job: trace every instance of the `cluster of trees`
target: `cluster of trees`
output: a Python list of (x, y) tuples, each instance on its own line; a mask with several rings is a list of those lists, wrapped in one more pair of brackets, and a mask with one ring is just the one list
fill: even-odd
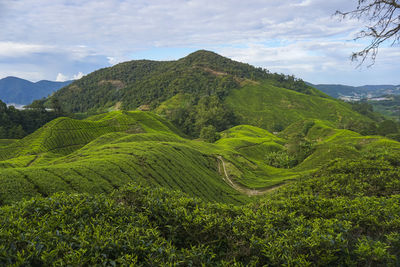
[(234, 126), (238, 124), (238, 120), (232, 111), (227, 106), (223, 104), (223, 100), (216, 95), (210, 95), (212, 96), (191, 97), (190, 103), (187, 106), (174, 108), (168, 111), (165, 115), (168, 119), (176, 125), (186, 134), (192, 137), (200, 137), (208, 141), (212, 142), (218, 139), (218, 134), (215, 132), (219, 132)]
[(267, 154), (264, 160), (268, 165), (273, 166), (279, 168), (292, 168), (296, 166), (302, 162), (315, 151), (315, 143), (310, 141), (306, 138), (308, 131), (314, 126), (315, 122), (313, 121), (307, 121), (304, 125), (300, 132), (290, 137), (289, 141), (286, 145), (284, 150), (278, 151), (273, 151)]
[(13, 106), (8, 107), (5, 103), (0, 100), (0, 139), (18, 139), (23, 137), (33, 132), (46, 123), (60, 116), (59, 112), (51, 111), (47, 111), (43, 107), (39, 108), (35, 108), (24, 110), (18, 110)]
[(348, 121), (343, 127), (343, 128), (355, 131), (360, 133), (364, 135), (379, 135), (384, 136), (400, 141), (400, 123), (397, 121), (391, 119), (387, 119), (382, 115), (374, 111), (374, 107), (370, 103), (362, 101), (363, 102), (355, 102), (351, 103), (352, 109), (357, 112), (368, 117), (373, 121), (369, 122), (353, 121)]

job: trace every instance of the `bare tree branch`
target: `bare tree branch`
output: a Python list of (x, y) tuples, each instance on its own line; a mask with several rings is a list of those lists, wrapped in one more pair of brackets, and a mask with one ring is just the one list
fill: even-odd
[(367, 25), (357, 35), (354, 40), (365, 39), (363, 38), (371, 39), (370, 44), (360, 51), (353, 52), (351, 57), (352, 61), (361, 61), (359, 65), (360, 67), (369, 57), (372, 61), (372, 65), (374, 64), (380, 45), (386, 41), (392, 40), (391, 46), (393, 46), (400, 43), (400, 0), (357, 0), (358, 4), (355, 10), (344, 12), (338, 11), (334, 14), (339, 16), (343, 19), (354, 18), (367, 21)]

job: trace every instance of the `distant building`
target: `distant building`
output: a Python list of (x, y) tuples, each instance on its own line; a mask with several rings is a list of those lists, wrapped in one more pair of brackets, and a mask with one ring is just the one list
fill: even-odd
[(339, 98), (340, 99), (347, 102), (356, 102), (361, 100), (361, 97), (359, 96), (346, 96), (343, 95), (339, 96)]
[(145, 111), (150, 111), (150, 106), (148, 105), (142, 105), (138, 107), (138, 110)]

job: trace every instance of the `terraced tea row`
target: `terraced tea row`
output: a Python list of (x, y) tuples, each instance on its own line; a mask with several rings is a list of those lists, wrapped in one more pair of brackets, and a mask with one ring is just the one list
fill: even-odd
[[(221, 133), (222, 138), (213, 144), (195, 140), (188, 140), (176, 134), (178, 130), (151, 113), (141, 112), (111, 112), (80, 121), (64, 118), (55, 120), (30, 136), (0, 148), (6, 160), (0, 161), (0, 200), (3, 204), (38, 195), (47, 196), (59, 191), (100, 193), (112, 191), (130, 182), (135, 182), (152, 186), (159, 186), (182, 191), (205, 200), (230, 203), (245, 203), (251, 199), (242, 192), (268, 192), (268, 189), (290, 182), (301, 176), (314, 171), (331, 160), (338, 158), (360, 157), (364, 151), (381, 149), (391, 151), (400, 150), (400, 143), (376, 136), (372, 137), (362, 136), (351, 131), (332, 128), (329, 123), (321, 121), (305, 121), (297, 123), (281, 133), (279, 137), (257, 127), (246, 125), (237, 126)], [(300, 146), (305, 142), (310, 146), (309, 153), (298, 164), (291, 168), (288, 162), (295, 159), (296, 146)], [(296, 143), (295, 132), (304, 133), (303, 139)], [(75, 143), (75, 146), (59, 147), (63, 139), (65, 144)], [(28, 148), (36, 147), (28, 153)]]
[(1, 203), (9, 203), (22, 198), (38, 195), (47, 196), (59, 191), (74, 192), (85, 192), (96, 193), (109, 192), (129, 182), (135, 181), (143, 184), (160, 186), (172, 189), (178, 189), (182, 191), (209, 201), (240, 203), (246, 202), (246, 198), (232, 188), (223, 181), (217, 170), (217, 162), (215, 157), (204, 154), (183, 144), (170, 142), (148, 141), (140, 142), (123, 142), (116, 144), (107, 144), (88, 149), (84, 148), (66, 157), (58, 158), (47, 164), (40, 163), (33, 167), (3, 169), (1, 173), (0, 182), (2, 186), (0, 190)]
[(107, 133), (114, 132), (124, 132), (133, 133), (152, 132), (179, 133), (179, 131), (171, 124), (149, 113), (137, 112), (114, 112), (112, 113), (107, 113), (89, 118), (81, 121), (68, 118), (59, 118), (54, 120), (27, 137), (21, 140), (12, 143), (11, 145), (0, 147), (0, 159), (4, 160), (15, 157), (50, 152), (62, 155), (66, 155), (82, 147), (91, 141)]

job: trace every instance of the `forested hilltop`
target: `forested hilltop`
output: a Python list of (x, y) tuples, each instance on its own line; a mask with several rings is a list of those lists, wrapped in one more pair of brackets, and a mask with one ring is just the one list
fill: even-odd
[(135, 109), (142, 105), (148, 105), (154, 108), (164, 101), (179, 93), (190, 93), (198, 97), (215, 94), (221, 97), (228, 95), (231, 90), (240, 86), (240, 82), (250, 79), (256, 81), (267, 79), (282, 87), (310, 94), (320, 94), (316, 90), (291, 76), (272, 74), (262, 68), (256, 68), (251, 65), (237, 62), (208, 51), (201, 50), (191, 54), (186, 57), (176, 61), (161, 61), (137, 60), (121, 63), (112, 67), (101, 69), (83, 77), (57, 92), (54, 97), (59, 99), (66, 111), (75, 112), (82, 112), (94, 109), (100, 109), (113, 106), (120, 101), (123, 109)]
[(235, 125), (244, 124), (249, 124), (267, 129), (271, 131), (280, 131), (295, 121), (310, 118), (328, 120), (336, 123), (337, 127), (346, 127), (353, 130), (360, 130), (368, 128), (371, 120), (353, 111), (350, 105), (335, 100), (293, 76), (271, 73), (267, 70), (231, 60), (209, 51), (200, 50), (176, 61), (160, 61), (139, 60), (122, 63), (112, 67), (98, 70), (63, 88), (47, 100), (46, 105), (49, 106), (56, 100), (64, 111), (71, 112), (102, 112), (112, 110), (130, 110), (138, 108), (144, 110), (152, 110), (168, 119), (190, 136), (198, 137), (203, 128), (219, 131), (225, 130)]

